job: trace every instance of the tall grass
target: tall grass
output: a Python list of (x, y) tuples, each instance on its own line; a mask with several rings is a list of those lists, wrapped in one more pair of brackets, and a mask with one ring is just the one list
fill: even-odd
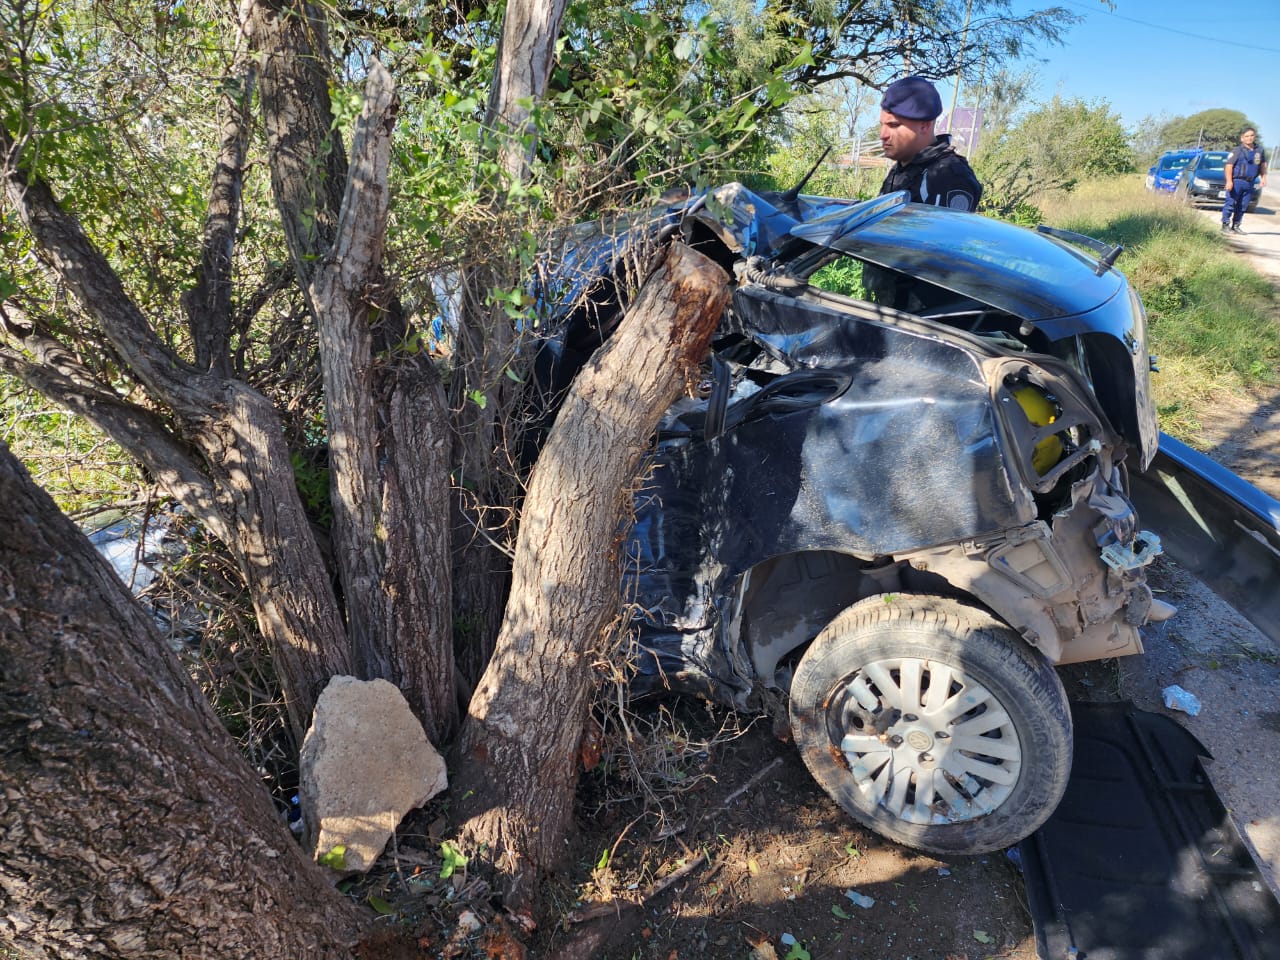
[(1214, 221), (1168, 198), (1149, 195), (1137, 177), (1086, 182), (1071, 194), (1042, 202), (1046, 223), (1126, 247), (1117, 264), (1136, 287), (1147, 310), (1152, 351), (1160, 357), (1160, 372), (1152, 378), (1162, 429), (1194, 445), (1202, 421), (1219, 398), (1251, 390), (1268, 390), (1280, 385), (1280, 298), (1275, 287), (1222, 239)]

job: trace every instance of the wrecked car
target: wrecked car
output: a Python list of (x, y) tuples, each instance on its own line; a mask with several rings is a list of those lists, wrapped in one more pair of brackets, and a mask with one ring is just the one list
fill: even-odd
[[(1119, 251), (1079, 235), (1018, 227), (976, 215), (909, 203), (904, 193), (858, 202), (785, 194), (759, 194), (734, 183), (674, 205), (658, 221), (727, 269), (734, 289), (697, 388), (662, 417), (648, 476), (637, 495), (623, 595), (636, 620), (632, 694), (691, 693), (747, 710), (786, 702), (794, 740), (813, 776), (854, 819), (891, 840), (941, 854), (975, 854), (1013, 845), (1043, 824), (1063, 796), (1072, 759), (1071, 713), (1054, 665), (1141, 653), (1140, 625), (1173, 613), (1145, 584), (1145, 568), (1161, 550), (1158, 537), (1141, 529), (1129, 495), (1128, 472), (1146, 468), (1158, 450), (1143, 306), (1113, 262)], [(612, 280), (571, 316), (549, 359), (550, 381), (564, 380), (618, 315)], [(580, 260), (616, 269), (623, 258), (616, 238)]]

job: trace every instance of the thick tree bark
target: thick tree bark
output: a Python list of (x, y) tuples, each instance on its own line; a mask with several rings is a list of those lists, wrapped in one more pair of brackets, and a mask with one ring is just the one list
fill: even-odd
[(353, 162), (333, 248), (311, 283), (311, 299), (319, 327), (333, 483), (334, 542), (345, 593), (348, 631), (363, 677), (390, 679), (398, 685), (437, 745), (454, 732), (457, 719), (448, 597), (448, 527), (422, 520), (447, 508), (449, 493), (445, 420), (439, 416), (444, 394), (428, 363), (416, 356), (395, 353), (376, 363), (370, 317), (386, 294), (371, 286), (380, 276), (388, 205), (387, 174), (395, 109), (394, 85), (383, 67), (375, 61), (366, 85), (366, 98), (353, 149)]
[(498, 152), (500, 165), (515, 182), (524, 179), (529, 160), (533, 153), (532, 105), (540, 100), (545, 92), (554, 60), (554, 50), (567, 4), (565, 0), (508, 0), (504, 16), (494, 80), (486, 117), (486, 126), (502, 137)]
[[(510, 421), (520, 395), (505, 375), (509, 371), (524, 374), (519, 341), (505, 312), (485, 303), (491, 288), (505, 286), (503, 264), (488, 251), (464, 271), (463, 323), (455, 343), (452, 400), (456, 438), (455, 464), (466, 485), (454, 503), (454, 617), (461, 630), (456, 654), (464, 676), (474, 683), (488, 663), (500, 625), (508, 562), (483, 529), (493, 511), (500, 511), (519, 500), (520, 490), (514, 464), (500, 462), (520, 427)], [(544, 97), (554, 60), (554, 51), (566, 7), (566, 0), (507, 0), (485, 122), (491, 140), (484, 147), (512, 183), (526, 179), (537, 136), (531, 122), (532, 106)], [(493, 193), (494, 208), (502, 208), (501, 192)], [(482, 407), (469, 399), (478, 393), (485, 398)]]
[(221, 958), (348, 958), (356, 933), (355, 911), (303, 855), (250, 770), (169, 648), (111, 570), (0, 444), (0, 850), (0, 943), (32, 958), (215, 956)]
[(305, 288), (311, 274), (333, 243), (347, 175), (347, 163), (341, 141), (335, 131), (329, 89), (330, 78), (327, 22), (322, 8), (305, 0), (251, 0), (247, 29), (253, 48), (259, 59), (259, 90), (273, 191), (281, 211), (289, 251)]
[(454, 783), (465, 838), (475, 850), (483, 845), (504, 874), (508, 909), (527, 910), (538, 871), (555, 867), (563, 854), (577, 776), (576, 758), (590, 700), (592, 655), (609, 655), (608, 625), (618, 616), (621, 531), (631, 506), (628, 491), (659, 416), (677, 397), (705, 353), (729, 296), (726, 274), (717, 265), (684, 245), (674, 245), (648, 280), (618, 330), (575, 381), (532, 474), (521, 520), (510, 598), (495, 654), (472, 701), (460, 743), (462, 763)]

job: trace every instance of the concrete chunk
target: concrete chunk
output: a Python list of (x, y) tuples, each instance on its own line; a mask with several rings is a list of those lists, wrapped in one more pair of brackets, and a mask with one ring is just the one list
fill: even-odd
[(345, 846), (345, 871), (365, 872), (372, 866), (403, 817), (447, 787), (446, 764), (430, 742), (399, 689), (385, 680), (361, 681), (349, 676), (332, 677), (319, 699), (300, 754), (301, 807), (316, 859)]

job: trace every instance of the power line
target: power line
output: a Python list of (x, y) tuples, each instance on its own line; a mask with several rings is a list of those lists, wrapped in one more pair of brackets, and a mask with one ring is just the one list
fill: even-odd
[(1159, 24), (1152, 23), (1090, 6), (1070, 0), (1060, 0), (1065, 4), (1083, 10), (1087, 13), (1101, 13), (1112, 18), (1122, 20), (1146, 27), (1156, 29), (1202, 41), (1210, 42), (1267, 53), (1280, 54), (1280, 49), (1264, 47), (1236, 42), (1189, 32)]

